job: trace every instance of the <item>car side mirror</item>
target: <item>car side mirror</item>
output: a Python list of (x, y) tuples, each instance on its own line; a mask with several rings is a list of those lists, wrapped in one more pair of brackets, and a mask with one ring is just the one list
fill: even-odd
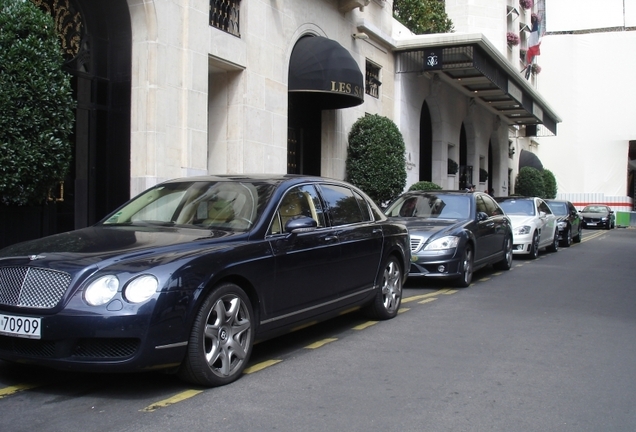
[(477, 215), (477, 219), (479, 222), (487, 220), (489, 217), (487, 213), (483, 212), (478, 212)]
[(317, 222), (312, 218), (305, 216), (298, 216), (293, 218), (286, 222), (285, 227), (285, 232), (290, 233), (296, 234), (300, 233), (314, 231), (317, 227)]
[(539, 212), (539, 217), (541, 218), (545, 218), (547, 216), (546, 212), (542, 211)]

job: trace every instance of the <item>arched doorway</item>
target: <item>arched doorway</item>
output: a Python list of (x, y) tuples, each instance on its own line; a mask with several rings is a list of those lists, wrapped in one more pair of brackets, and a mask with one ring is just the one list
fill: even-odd
[(462, 123), (460, 132), (459, 155), (459, 175), (460, 173), (459, 189), (462, 190), (466, 189), (469, 185), (474, 184), (473, 179), (473, 166), (467, 164), (468, 158), (467, 142), (467, 138), (466, 131), (464, 123)]
[(364, 103), (364, 81), (358, 65), (349, 52), (336, 41), (320, 36), (304, 36), (297, 41), (291, 54), (289, 69), (288, 106), (288, 149), (287, 172), (291, 174), (321, 175), (322, 121), (322, 110), (334, 110), (356, 106)]
[(433, 150), (432, 125), (430, 112), (428, 104), (425, 100), (422, 105), (422, 107), (420, 118), (420, 145), (419, 168), (419, 181), (432, 181), (432, 164)]
[(56, 232), (61, 232), (84, 227), (93, 224), (129, 198), (130, 182), (131, 56), (132, 39), (130, 14), (126, 0), (112, 0), (105, 2), (94, 0), (30, 0), (54, 17), (66, 58), (65, 68), (72, 76), (72, 86), (77, 103), (75, 132), (72, 138), (74, 151), (72, 168), (64, 182), (64, 200), (57, 204)]

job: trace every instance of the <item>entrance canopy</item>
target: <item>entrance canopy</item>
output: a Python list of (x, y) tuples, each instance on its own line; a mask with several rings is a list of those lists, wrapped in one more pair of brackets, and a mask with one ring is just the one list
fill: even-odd
[(297, 97), (304, 103), (323, 110), (345, 108), (359, 105), (364, 102), (364, 83), (363, 76), (356, 62), (348, 51), (337, 42), (323, 37), (304, 37), (297, 42), (291, 55), (289, 70), (289, 85), (288, 90), (291, 96)]
[(472, 98), (491, 111), (506, 118), (510, 124), (526, 126), (526, 136), (547, 135), (556, 135), (557, 123), (561, 121), (554, 111), (518, 70), (515, 70), (505, 57), (481, 34), (443, 34), (417, 36), (396, 42), (397, 64), (396, 73), (416, 72), (422, 74), (426, 73), (434, 79), (440, 79)]
[(526, 167), (531, 167), (536, 169), (542, 172), (544, 168), (542, 163), (537, 155), (529, 151), (525, 150), (521, 150), (519, 161), (519, 169)]

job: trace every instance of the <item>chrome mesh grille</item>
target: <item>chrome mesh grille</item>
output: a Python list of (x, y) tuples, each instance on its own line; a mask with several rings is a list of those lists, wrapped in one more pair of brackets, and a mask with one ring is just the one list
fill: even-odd
[(68, 273), (46, 269), (26, 267), (2, 267), (0, 270), (0, 304), (12, 306), (18, 306), (36, 308), (51, 308), (57, 305), (66, 291), (71, 281), (71, 277)]

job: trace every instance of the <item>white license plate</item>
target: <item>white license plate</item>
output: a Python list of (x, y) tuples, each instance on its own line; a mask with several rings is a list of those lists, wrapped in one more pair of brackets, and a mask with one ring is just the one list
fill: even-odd
[(0, 314), (0, 334), (5, 335), (36, 339), (41, 339), (41, 318), (24, 317), (20, 316)]
[(598, 224), (596, 223), (588, 222), (587, 225), (590, 226), (595, 226)]

